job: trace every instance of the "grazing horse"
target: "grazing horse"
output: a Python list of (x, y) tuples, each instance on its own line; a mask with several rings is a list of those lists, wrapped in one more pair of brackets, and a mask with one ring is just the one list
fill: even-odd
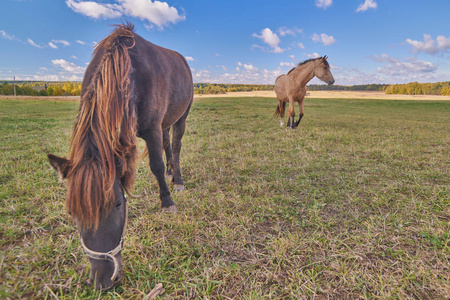
[[(331, 85), (335, 82), (330, 70), (330, 67), (327, 61), (327, 56), (314, 59), (310, 59), (299, 64), (285, 75), (281, 75), (276, 79), (274, 88), (278, 101), (278, 105), (275, 112), (274, 117), (279, 116), (281, 117), (280, 126), (284, 126), (284, 115), (286, 102), (289, 102), (288, 119), (287, 127), (296, 128), (299, 124), (304, 114), (303, 109), (304, 98), (307, 92), (306, 85), (314, 76)], [(298, 121), (294, 122), (295, 111), (294, 108), (294, 102), (298, 102), (300, 113)]]
[[(71, 152), (68, 159), (48, 154), (50, 162), (62, 179), (67, 179), (66, 209), (76, 222), (81, 238), (82, 247), (90, 260), (91, 268), (88, 282), (95, 283), (95, 287), (100, 290), (110, 289), (118, 285), (121, 278), (121, 253), (127, 218), (126, 198), (124, 193), (132, 190), (135, 174), (135, 164), (138, 153), (137, 136), (145, 140), (148, 151), (151, 170), (156, 177), (159, 185), (162, 210), (176, 212), (176, 208), (165, 180), (165, 170), (162, 153), (164, 149), (172, 154), (171, 167), (174, 188), (182, 189), (183, 185), (179, 165), (179, 159), (182, 137), (185, 131), (185, 122), (193, 100), (193, 84), (190, 69), (185, 59), (179, 53), (154, 45), (133, 32), (134, 26), (129, 23), (117, 25), (113, 33), (100, 42), (94, 51), (93, 57), (86, 71), (82, 85), (81, 100), (70, 144)], [(170, 148), (169, 132), (172, 127), (172, 148)]]

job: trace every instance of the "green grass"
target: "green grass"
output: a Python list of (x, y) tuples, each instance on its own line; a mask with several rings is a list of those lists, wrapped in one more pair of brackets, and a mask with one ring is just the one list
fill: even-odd
[[(162, 299), (299, 299), (303, 298), (442, 299), (450, 297), (450, 227), (450, 102), (306, 99), (304, 118), (299, 128), (294, 131), (279, 127), (279, 120), (271, 117), (275, 110), (276, 100), (269, 98), (203, 98), (194, 103), (188, 122), (181, 158), (186, 191), (173, 195), (180, 213), (174, 215), (159, 214), (158, 187), (145, 159), (139, 163), (135, 193), (147, 190), (148, 196), (142, 199), (129, 199), (129, 221), (124, 250), (124, 278), (121, 287), (103, 296), (115, 299), (142, 298), (160, 281), (166, 289)], [(78, 104), (71, 102), (0, 100), (0, 149), (1, 153), (0, 230), (0, 298), (28, 298), (91, 299), (102, 295), (86, 284), (88, 261), (82, 251), (75, 227), (64, 210), (64, 189), (46, 160), (46, 154), (67, 155), (70, 135)]]

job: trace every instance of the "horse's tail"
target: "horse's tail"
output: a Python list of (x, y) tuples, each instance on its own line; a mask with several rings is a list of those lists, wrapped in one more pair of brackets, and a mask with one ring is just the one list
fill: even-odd
[(279, 102), (277, 106), (276, 110), (273, 116), (274, 117), (275, 117), (279, 116), (284, 117), (285, 108), (286, 106), (286, 102), (281, 102), (282, 103), (280, 107), (280, 101)]
[(113, 188), (116, 178), (120, 178), (125, 189), (130, 191), (134, 182), (135, 170), (135, 162), (137, 155), (137, 118), (134, 103), (130, 102), (130, 80), (129, 76), (131, 65), (128, 49), (134, 46), (133, 24), (118, 25), (112, 34), (100, 42), (94, 51), (94, 55), (102, 55), (99, 65), (92, 77), (82, 96), (78, 115), (71, 141), (71, 150), (70, 161), (71, 169), (68, 175), (68, 190), (66, 200), (67, 209), (82, 227), (96, 229), (103, 215), (110, 211), (113, 205)]

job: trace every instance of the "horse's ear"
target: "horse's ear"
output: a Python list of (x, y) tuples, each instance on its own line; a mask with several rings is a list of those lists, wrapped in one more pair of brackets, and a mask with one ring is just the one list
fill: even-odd
[(47, 155), (47, 156), (51, 165), (56, 171), (58, 175), (61, 180), (66, 179), (70, 167), (69, 160), (65, 158), (60, 157), (50, 154)]
[(328, 58), (326, 54), (323, 58), (325, 60)]

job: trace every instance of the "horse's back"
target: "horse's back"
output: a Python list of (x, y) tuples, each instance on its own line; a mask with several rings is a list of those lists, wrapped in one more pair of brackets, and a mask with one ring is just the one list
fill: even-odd
[(161, 124), (163, 128), (171, 127), (186, 111), (189, 107), (193, 98), (193, 88), (192, 77), (189, 66), (183, 56), (176, 52), (156, 45), (144, 39), (135, 33), (135, 44), (133, 48), (129, 49), (130, 58), (132, 66), (131, 79), (137, 103), (139, 127), (154, 126), (156, 122)]

